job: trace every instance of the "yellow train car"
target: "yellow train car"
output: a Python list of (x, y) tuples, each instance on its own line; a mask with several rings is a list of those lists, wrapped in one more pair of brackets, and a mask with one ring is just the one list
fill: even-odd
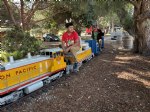
[[(42, 86), (43, 86), (44, 81), (52, 79), (49, 77), (55, 74), (59, 74), (57, 76), (61, 75), (61, 71), (64, 71), (66, 67), (66, 63), (64, 62), (64, 58), (62, 49), (58, 48), (53, 48), (55, 49), (46, 49), (41, 51), (41, 55), (35, 56), (32, 57), (29, 53), (27, 58), (20, 60), (14, 61), (12, 57), (10, 57), (10, 62), (0, 66), (1, 70), (0, 68), (0, 105), (7, 103), (4, 101), (13, 95), (4, 96), (9, 93), (14, 92), (19, 96), (19, 94), (23, 94), (23, 92), (27, 93), (28, 94), (33, 91), (37, 89)], [(37, 86), (33, 89), (27, 87), (32, 87), (32, 85)], [(6, 97), (2, 97), (1, 99), (1, 95)], [(15, 92), (17, 91), (19, 91), (19, 92)], [(41, 83), (36, 83), (39, 82)], [(14, 95), (14, 93), (13, 94)]]
[[(77, 52), (77, 56), (75, 57), (78, 59), (76, 59), (78, 63), (79, 63), (87, 59), (91, 58), (93, 54), (92, 53), (91, 48), (90, 48)], [(75, 58), (71, 55), (67, 55), (66, 54), (65, 59), (72, 61), (70, 62), (73, 63), (75, 62)]]
[(66, 74), (69, 74), (71, 72), (78, 72), (80, 67), (81, 67), (83, 62), (86, 61), (90, 60), (90, 58), (91, 60), (94, 55), (92, 52), (91, 48), (87, 45), (85, 48), (82, 46), (84, 48), (82, 50), (78, 51), (76, 57), (76, 61), (75, 58), (72, 54), (69, 54), (65, 55), (65, 59), (67, 63)]

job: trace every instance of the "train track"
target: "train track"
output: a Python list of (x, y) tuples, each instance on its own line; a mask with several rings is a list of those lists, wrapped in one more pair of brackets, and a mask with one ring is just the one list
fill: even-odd
[[(20, 106), (20, 104), (24, 102), (26, 99), (33, 98), (39, 98), (37, 97), (43, 93), (48, 92), (49, 88), (53, 86), (53, 85), (57, 85), (55, 84), (59, 81), (54, 80), (50, 83), (45, 85), (41, 88), (29, 94), (23, 96), (18, 99), (18, 100), (8, 104), (4, 105), (0, 107), (0, 112), (6, 111), (10, 112), (11, 111), (12, 112), (12, 109), (16, 107), (16, 106)], [(65, 76), (66, 75), (62, 76), (65, 77)], [(60, 78), (56, 79), (58, 80)]]

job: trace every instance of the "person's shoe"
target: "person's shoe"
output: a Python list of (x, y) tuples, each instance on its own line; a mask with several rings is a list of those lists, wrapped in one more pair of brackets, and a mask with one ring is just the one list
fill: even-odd
[(74, 70), (73, 73), (77, 73), (78, 71), (79, 70)]
[(82, 66), (82, 62), (79, 62), (78, 65), (78, 69)]
[(73, 72), (75, 72), (75, 73), (79, 71), (78, 64), (79, 63), (75, 63), (73, 68)]

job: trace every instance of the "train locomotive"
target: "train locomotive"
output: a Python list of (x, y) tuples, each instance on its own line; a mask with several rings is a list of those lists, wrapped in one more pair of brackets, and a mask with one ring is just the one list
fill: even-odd
[[(74, 64), (73, 66), (74, 59), (72, 55), (64, 55), (63, 50), (60, 48), (54, 48), (50, 49), (44, 49), (40, 51), (40, 55), (32, 56), (29, 52), (26, 58), (19, 60), (14, 60), (12, 56), (10, 58), (10, 62), (0, 65), (0, 106), (7, 104), (8, 104), (17, 100), (27, 94), (29, 94), (34, 91), (42, 87), (46, 84), (50, 83), (51, 81), (61, 77), (65, 74), (69, 74), (73, 69)], [(83, 61), (87, 61), (91, 59), (94, 55), (91, 49), (91, 48), (87, 42), (83, 42), (82, 44), (82, 48), (77, 54), (78, 69), (81, 66)]]

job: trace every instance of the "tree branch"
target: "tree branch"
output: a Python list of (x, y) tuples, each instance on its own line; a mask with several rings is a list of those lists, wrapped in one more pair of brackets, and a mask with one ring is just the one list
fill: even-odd
[[(33, 22), (33, 24), (35, 24), (39, 22), (44, 21), (49, 19), (49, 17), (39, 20)], [(62, 12), (55, 13), (55, 15), (53, 15), (53, 17), (57, 15), (58, 14), (68, 12), (66, 11)]]
[(24, 29), (25, 28), (24, 17), (24, 1), (22, 0), (20, 0), (21, 10), (20, 17), (21, 15), (22, 28)]
[(39, 1), (41, 0), (36, 0), (32, 6), (31, 11), (30, 9), (27, 13), (28, 16), (25, 18), (26, 22), (29, 22), (31, 19), (34, 13), (38, 10), (43, 10), (49, 7), (48, 5), (45, 7), (41, 9), (38, 9), (39, 6), (41, 2)]
[(28, 23), (31, 19), (37, 8), (39, 6), (40, 0), (36, 0), (32, 6), (31, 10), (28, 11), (27, 14), (28, 15), (25, 19), (25, 23)]
[(10, 1), (10, 2), (18, 11), (20, 14), (20, 9), (17, 7), (15, 3)]
[(50, 18), (43, 18), (45, 19), (38, 20), (33, 22), (33, 24), (35, 24), (39, 22), (48, 20)]
[(13, 15), (12, 10), (9, 4), (8, 5), (8, 0), (3, 0), (3, 2), (11, 18), (15, 26), (17, 26), (17, 24)]
[(150, 11), (146, 10), (148, 11), (146, 11), (139, 15), (137, 20), (143, 22), (144, 20), (149, 18), (150, 20)]

